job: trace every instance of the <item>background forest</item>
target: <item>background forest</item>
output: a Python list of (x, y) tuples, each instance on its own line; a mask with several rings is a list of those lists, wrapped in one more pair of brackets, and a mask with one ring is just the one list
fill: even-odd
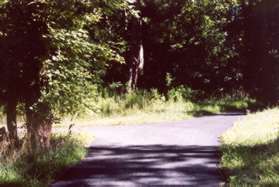
[[(113, 118), (117, 114), (124, 116), (132, 113), (142, 118), (153, 113), (172, 114), (181, 109), (184, 113), (176, 119), (186, 118), (185, 116), (236, 110), (244, 111), (257, 106), (265, 107), (279, 104), (279, 2), (275, 0), (114, 0), (54, 0), (0, 0), (0, 98), (3, 114), (7, 121), (7, 134), (3, 128), (1, 139), (7, 139), (9, 146), (2, 152), (9, 155), (11, 148), (21, 149), (23, 143), (17, 123), (18, 118), (27, 132), (25, 136), (28, 156), (32, 153), (34, 160), (37, 153), (48, 149), (51, 145), (52, 124), (61, 122), (67, 117), (91, 116), (93, 120), (106, 117)], [(163, 116), (155, 116), (153, 122)], [(138, 111), (147, 112), (139, 116)]]

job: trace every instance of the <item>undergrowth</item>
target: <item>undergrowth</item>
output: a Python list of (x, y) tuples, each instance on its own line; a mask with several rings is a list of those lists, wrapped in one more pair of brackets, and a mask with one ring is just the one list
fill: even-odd
[[(144, 91), (140, 90), (121, 94), (106, 90), (101, 92), (98, 97), (92, 99), (88, 102), (89, 110), (78, 116), (74, 121), (78, 124), (84, 124), (88, 125), (97, 124), (134, 124), (149, 123), (167, 121), (173, 121), (186, 119), (195, 116), (218, 114), (224, 112), (240, 111), (244, 112), (255, 103), (255, 100), (251, 99), (246, 95), (243, 94), (225, 95), (217, 97), (211, 97), (207, 99), (197, 99), (197, 93), (189, 88), (185, 87), (176, 87), (164, 94), (155, 89), (148, 91)], [(66, 121), (74, 119), (66, 118), (61, 124), (69, 123)]]
[[(245, 112), (249, 109), (257, 108), (258, 103), (243, 92), (236, 91), (231, 94), (217, 95), (209, 97), (200, 97), (198, 92), (183, 86), (174, 88), (165, 93), (161, 93), (157, 89), (145, 90), (140, 90), (128, 92), (118, 92), (106, 89), (102, 89), (94, 97), (88, 98), (86, 106), (81, 108), (73, 114), (64, 116), (60, 116), (60, 114), (54, 114), (60, 119), (55, 126), (63, 126), (74, 123), (80, 125), (100, 125), (107, 124), (111, 125), (136, 124), (160, 122), (168, 121), (168, 122), (181, 120), (190, 118), (194, 116), (214, 115), (226, 112)], [(24, 120), (19, 114), (19, 123)], [(21, 108), (17, 109), (20, 113)], [(1, 111), (0, 114), (4, 114)]]
[(52, 182), (53, 178), (57, 173), (65, 168), (78, 162), (85, 156), (86, 152), (83, 141), (73, 136), (57, 135), (53, 135), (51, 142), (51, 147), (48, 151), (37, 154), (31, 154), (26, 151), (24, 144), (21, 148), (16, 150), (7, 147), (7, 145), (2, 145), (1, 149), (0, 172), (0, 186), (16, 186), (41, 187), (48, 186)]

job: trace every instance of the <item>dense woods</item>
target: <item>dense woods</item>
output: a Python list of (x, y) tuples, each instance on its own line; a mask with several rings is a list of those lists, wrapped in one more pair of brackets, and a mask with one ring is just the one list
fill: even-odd
[(44, 0), (2, 0), (0, 10), (0, 88), (1, 104), (5, 107), (9, 140), (17, 147), (18, 141), (16, 116), (19, 105), (25, 115), (30, 151), (35, 151), (48, 148), (52, 123), (58, 118), (64, 115), (73, 114), (81, 108), (92, 107), (87, 101), (88, 98), (93, 98), (103, 90), (110, 89), (118, 94), (140, 90), (158, 89), (162, 94), (166, 93), (171, 89), (181, 86), (193, 89), (198, 92), (199, 98), (205, 98), (211, 95), (220, 95), (240, 90), (268, 105), (277, 104), (279, 87), (279, 2), (275, 0), (168, 0), (137, 0), (133, 1), (117, 0), (112, 1), (106, 0), (89, 1), (85, 0), (54, 1)]

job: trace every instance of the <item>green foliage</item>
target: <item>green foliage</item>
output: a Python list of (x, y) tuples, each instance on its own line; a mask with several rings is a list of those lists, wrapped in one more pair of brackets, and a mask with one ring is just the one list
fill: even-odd
[[(230, 93), (232, 89), (240, 89), (244, 88), (252, 95), (270, 104), (276, 102), (278, 95), (278, 73), (278, 34), (278, 1), (274, 0), (259, 1), (257, 0), (236, 0), (228, 1), (224, 0), (210, 1), (204, 0), (198, 1), (144, 0), (135, 5), (143, 22), (142, 35), (143, 44), (145, 52), (145, 66), (143, 75), (141, 76), (139, 86), (145, 88), (159, 88), (161, 92), (170, 89), (170, 79), (163, 81), (166, 77), (171, 78), (172, 86), (187, 85), (194, 89), (202, 90), (209, 95), (217, 91), (221, 93)], [(138, 36), (137, 33), (127, 33), (125, 20), (125, 14), (118, 12), (118, 14), (111, 14), (106, 22), (113, 26), (118, 25), (123, 26), (112, 29), (116, 35), (120, 43), (124, 44), (123, 50), (130, 46), (126, 42), (130, 35)], [(104, 80), (110, 83), (119, 81), (124, 82), (128, 80), (127, 75), (129, 74), (127, 65), (119, 66), (111, 66)], [(130, 58), (128, 53), (126, 59)], [(115, 22), (111, 24), (113, 19)]]
[[(96, 84), (100, 81), (99, 77), (102, 73), (106, 65), (106, 63), (110, 61), (123, 62), (123, 58), (115, 51), (110, 48), (110, 46), (103, 42), (92, 41), (90, 32), (90, 28), (99, 22), (105, 15), (96, 4), (87, 2), (83, 5), (81, 1), (80, 4), (86, 10), (82, 13), (78, 12), (78, 8), (69, 3), (68, 5), (70, 8), (63, 10), (61, 18), (61, 12), (59, 11), (62, 7), (58, 4), (52, 5), (55, 13), (51, 18), (54, 19), (51, 23), (49, 36), (51, 43), (51, 47), (56, 50), (51, 54), (50, 58), (45, 61), (45, 75), (48, 79), (48, 86), (43, 95), (45, 100), (50, 103), (54, 110), (61, 115), (80, 113), (87, 107), (87, 99), (95, 97), (96, 91)], [(122, 7), (115, 2), (116, 9)], [(71, 21), (70, 25), (65, 25), (65, 21)], [(57, 12), (60, 16), (56, 16)], [(64, 20), (56, 20), (64, 18)], [(64, 21), (61, 23), (58, 21)], [(94, 14), (91, 13), (92, 10)]]
[(169, 91), (167, 95), (169, 100), (178, 101), (189, 100), (193, 100), (193, 99), (195, 96), (194, 92), (191, 88), (183, 86), (179, 86), (179, 87), (174, 88), (170, 90)]
[(241, 95), (235, 95), (225, 94), (227, 95), (219, 96), (214, 96), (210, 98), (199, 100), (201, 101), (197, 101), (199, 107), (197, 108), (197, 112), (199, 111), (206, 110), (206, 111), (214, 113), (215, 110), (224, 112), (229, 111), (234, 112), (232, 111), (238, 112), (236, 111), (246, 112), (244, 111), (248, 109), (252, 109), (254, 110), (258, 108), (259, 108), (258, 104), (256, 101), (256, 100), (250, 98), (249, 96), (245, 95), (239, 96)]
[[(178, 87), (170, 90), (167, 94), (163, 94), (155, 89), (148, 91), (142, 91), (140, 90), (123, 94), (119, 94), (112, 91), (104, 90), (96, 97), (88, 100), (89, 105), (95, 106), (82, 115), (71, 119), (77, 124), (134, 124), (156, 122), (182, 120), (194, 116), (218, 114), (225, 112), (239, 111), (244, 112), (249, 109), (254, 107), (255, 101), (247, 96), (241, 95), (230, 95), (217, 97), (213, 97), (209, 99), (204, 99), (202, 100), (197, 98), (198, 93), (186, 87)], [(64, 121), (62, 123), (69, 123)]]
[[(105, 1), (69, 1), (65, 2), (59, 1), (34, 1), (10, 0), (1, 5), (0, 26), (0, 48), (1, 62), (0, 71), (3, 72), (0, 76), (0, 100), (4, 105), (12, 101), (24, 103), (27, 109), (35, 113), (41, 113), (37, 106), (43, 104), (48, 106), (51, 114), (58, 118), (68, 114), (74, 115), (82, 113), (88, 108), (88, 98), (94, 98), (97, 92), (96, 87), (101, 81), (100, 77), (104, 72), (108, 62), (116, 62), (123, 63), (124, 59), (119, 52), (118, 48), (113, 46), (114, 41), (112, 37), (103, 38), (102, 36), (94, 35), (94, 27), (114, 11), (131, 10), (125, 1), (115, 1), (112, 3)], [(100, 31), (106, 29), (104, 25), (103, 27), (98, 27)], [(32, 127), (37, 124), (31, 124)]]
[(1, 163), (0, 166), (0, 183), (1, 185), (6, 184), (15, 184), (20, 183), (23, 179), (21, 175), (19, 174), (18, 169), (14, 166), (9, 164), (5, 164)]
[(229, 33), (227, 29), (232, 21), (231, 12), (234, 7), (239, 4), (235, 1), (225, 1), (221, 0), (215, 1), (158, 1), (144, 0), (142, 6), (138, 7), (141, 11), (142, 18), (144, 21), (143, 38), (145, 50), (145, 70), (142, 79), (141, 86), (148, 88), (153, 87), (153, 88), (168, 89), (169, 85), (168, 81), (162, 81), (168, 74), (171, 75), (173, 85), (187, 85), (195, 89), (204, 90), (208, 92), (225, 89), (227, 91), (234, 86), (237, 87), (236, 82), (240, 81), (241, 73), (237, 66), (237, 62), (233, 61), (238, 55), (231, 43)]
[(230, 129), (222, 135), (222, 166), (229, 175), (230, 183), (233, 186), (241, 186), (245, 185), (260, 186), (277, 186), (279, 183), (278, 179), (279, 175), (278, 168), (279, 152), (278, 131), (279, 113), (278, 107), (253, 114), (250, 114), (234, 124), (234, 127)]
[(68, 136), (53, 136), (50, 150), (46, 152), (35, 155), (25, 154), (24, 147), (19, 151), (15, 151), (15, 155), (6, 155), (5, 159), (0, 161), (0, 184), (10, 184), (26, 186), (48, 186), (48, 185), (56, 174), (66, 167), (70, 166), (78, 162), (85, 156), (86, 152), (83, 142), (77, 138)]
[[(96, 110), (102, 115), (108, 116), (110, 115), (130, 113), (132, 111), (139, 111), (156, 110), (155, 104), (157, 107), (159, 103), (164, 104), (162, 103), (166, 100), (164, 96), (160, 95), (158, 91), (154, 89), (155, 90), (149, 91), (151, 92), (144, 91), (140, 91), (130, 92), (122, 95), (114, 94), (111, 96), (104, 94), (105, 97), (99, 97), (96, 106), (97, 106), (99, 110)], [(107, 92), (106, 90), (103, 92)], [(150, 109), (153, 108), (155, 109)]]
[(279, 45), (278, 43), (279, 37), (276, 33), (278, 33), (279, 23), (279, 2), (275, 0), (267, 0), (263, 1), (255, 0), (242, 0), (238, 10), (239, 13), (232, 27), (234, 27), (234, 39), (239, 41), (237, 50), (239, 50), (243, 72), (245, 88), (253, 95), (266, 104), (277, 104), (279, 97), (278, 93), (279, 87), (278, 83), (279, 59), (278, 53)]
[(199, 101), (195, 101), (198, 94), (194, 91), (187, 87), (180, 86), (172, 89), (165, 95), (158, 92), (158, 90), (154, 89), (150, 91), (141, 91), (129, 92), (129, 93), (120, 95), (116, 94), (103, 94), (104, 96), (97, 99), (99, 101), (95, 105), (100, 109), (96, 111), (102, 115), (109, 116), (117, 114), (129, 114), (133, 111), (158, 112), (168, 111), (171, 105), (176, 104), (180, 105), (179, 109), (181, 106), (185, 105), (185, 107), (182, 111), (186, 114), (195, 114), (203, 111), (207, 111), (209, 113), (217, 113), (229, 111), (242, 111), (252, 106), (256, 102), (247, 96), (231, 96), (229, 95), (217, 97), (213, 97), (209, 99), (204, 99)]

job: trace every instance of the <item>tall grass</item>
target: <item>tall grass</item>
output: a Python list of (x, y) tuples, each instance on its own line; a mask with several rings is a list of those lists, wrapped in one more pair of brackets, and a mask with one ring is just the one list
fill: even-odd
[(21, 149), (11, 149), (7, 147), (2, 145), (1, 149), (2, 151), (2, 156), (0, 162), (0, 186), (9, 186), (7, 185), (16, 186), (41, 187), (47, 186), (52, 181), (54, 176), (60, 171), (69, 166), (76, 163), (82, 159), (85, 155), (86, 151), (81, 140), (71, 136), (53, 135), (51, 142), (51, 148), (47, 152), (43, 152), (39, 154), (34, 155), (27, 152), (23, 145)]
[(135, 112), (141, 111), (148, 112), (155, 112), (153, 113), (163, 112), (169, 110), (169, 106), (172, 104), (181, 105), (189, 104), (191, 110), (191, 101), (187, 102), (185, 98), (183, 97), (182, 92), (177, 92), (175, 96), (169, 94), (167, 95), (160, 94), (156, 89), (149, 91), (137, 91), (119, 95), (116, 94), (111, 96), (107, 96), (99, 98), (96, 102), (98, 108), (97, 113), (104, 116), (109, 116), (117, 114), (124, 114), (122, 115), (129, 114)]
[(120, 94), (106, 90), (102, 91), (97, 98), (92, 98), (88, 105), (93, 106), (75, 121), (79, 124), (134, 124), (167, 121), (173, 121), (186, 119), (194, 116), (216, 114), (229, 111), (244, 111), (255, 102), (246, 95), (227, 95), (220, 97), (213, 97), (206, 99), (197, 99), (196, 92), (186, 87), (180, 87), (174, 88), (163, 94), (155, 89), (148, 91), (144, 91), (140, 90), (132, 92)]
[(229, 180), (231, 186), (279, 186), (279, 108), (270, 109), (249, 115), (241, 120), (235, 123), (234, 127), (228, 130), (221, 138), (223, 143), (222, 148), (223, 155), (222, 158), (222, 166), (228, 173), (230, 175)]

